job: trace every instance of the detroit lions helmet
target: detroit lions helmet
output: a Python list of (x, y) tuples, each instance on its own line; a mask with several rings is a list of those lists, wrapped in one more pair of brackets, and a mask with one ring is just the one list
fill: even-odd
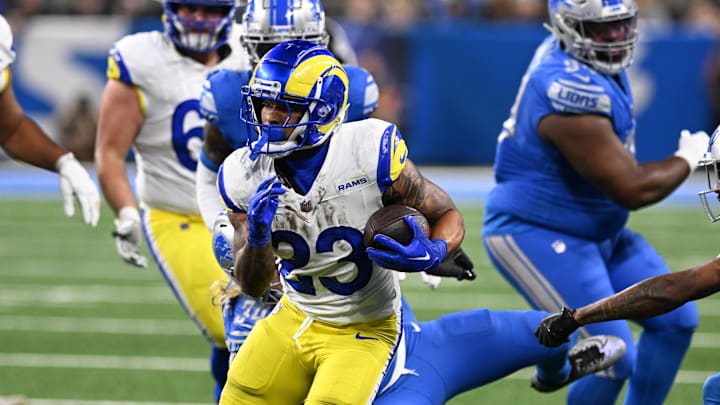
[[(218, 48), (227, 42), (229, 32), (232, 26), (237, 8), (234, 0), (163, 0), (165, 32), (178, 47), (185, 50), (195, 52), (207, 52)], [(177, 12), (180, 5), (186, 5), (192, 7), (210, 7), (223, 17), (210, 19), (201, 19), (190, 17), (181, 17)]]
[[(315, 147), (325, 142), (344, 120), (348, 104), (348, 77), (342, 65), (326, 47), (305, 40), (292, 40), (277, 45), (265, 54), (256, 66), (249, 83), (242, 88), (243, 100), (241, 111), (241, 120), (254, 128), (257, 133), (257, 140), (249, 142), (252, 152), (250, 157), (254, 159), (260, 154), (266, 154), (276, 158), (285, 156), (295, 150)], [(262, 122), (262, 114), (263, 103), (274, 102), (277, 108), (284, 108), (287, 113), (287, 118), (283, 124), (266, 124)], [(297, 124), (289, 123), (292, 111), (302, 111), (302, 116)], [(285, 133), (285, 128), (294, 128), (288, 137)]]
[(246, 5), (239, 24), (240, 40), (250, 56), (252, 64), (256, 64), (263, 55), (275, 45), (281, 42), (294, 39), (304, 39), (318, 44), (327, 45), (329, 40), (325, 25), (325, 15), (323, 7), (319, 0), (277, 0), (273, 1), (259, 0), (249, 0)]
[(720, 126), (718, 126), (712, 134), (710, 138), (707, 150), (699, 164), (699, 166), (704, 168), (706, 173), (707, 189), (703, 190), (698, 193), (703, 208), (711, 222), (716, 222), (720, 220), (720, 172), (718, 168), (720, 164)]
[(636, 15), (639, 10), (635, 0), (549, 0), (549, 11), (551, 25), (547, 27), (564, 46), (566, 51), (575, 58), (589, 65), (599, 72), (607, 74), (615, 74), (626, 68), (632, 63), (635, 46), (638, 40), (638, 33), (636, 27)]

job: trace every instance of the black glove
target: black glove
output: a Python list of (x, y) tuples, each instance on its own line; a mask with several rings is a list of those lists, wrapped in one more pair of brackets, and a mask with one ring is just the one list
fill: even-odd
[(548, 347), (556, 347), (569, 341), (569, 336), (581, 326), (573, 317), (574, 310), (563, 307), (562, 312), (550, 315), (543, 318), (535, 333), (540, 343)]
[(443, 277), (453, 277), (459, 280), (473, 280), (477, 277), (473, 271), (474, 265), (470, 258), (465, 253), (462, 248), (458, 248), (453, 254), (449, 254), (446, 258), (437, 268), (425, 271), (428, 274)]

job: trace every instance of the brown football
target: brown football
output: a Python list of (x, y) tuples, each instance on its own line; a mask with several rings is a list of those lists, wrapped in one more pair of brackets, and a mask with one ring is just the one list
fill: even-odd
[(426, 235), (430, 235), (430, 225), (426, 217), (420, 212), (412, 207), (401, 205), (389, 205), (381, 208), (374, 212), (368, 220), (365, 227), (363, 240), (367, 247), (372, 247), (379, 248), (373, 239), (375, 235), (382, 234), (392, 238), (402, 244), (407, 246), (413, 238), (413, 233), (411, 229), (404, 220), (405, 215), (411, 215), (416, 222), (420, 225)]

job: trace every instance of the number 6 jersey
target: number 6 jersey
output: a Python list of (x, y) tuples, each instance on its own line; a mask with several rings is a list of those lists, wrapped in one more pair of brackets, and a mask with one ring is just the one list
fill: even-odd
[(136, 88), (145, 121), (134, 143), (134, 148), (138, 171), (136, 182), (139, 199), (148, 206), (183, 214), (198, 214), (195, 194), (195, 170), (200, 149), (202, 145), (204, 121), (199, 114), (199, 99), (203, 83), (210, 72), (218, 68), (249, 69), (248, 56), (237, 47), (217, 65), (209, 67), (179, 53), (166, 35), (155, 31), (128, 35), (116, 42), (110, 51), (107, 74), (108, 79), (120, 81)]

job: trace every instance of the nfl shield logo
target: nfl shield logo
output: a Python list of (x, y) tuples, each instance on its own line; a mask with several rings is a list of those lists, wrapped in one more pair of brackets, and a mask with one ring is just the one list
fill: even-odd
[(304, 212), (308, 212), (312, 211), (312, 203), (308, 200), (304, 200), (306, 201), (301, 202), (300, 207), (301, 211)]

